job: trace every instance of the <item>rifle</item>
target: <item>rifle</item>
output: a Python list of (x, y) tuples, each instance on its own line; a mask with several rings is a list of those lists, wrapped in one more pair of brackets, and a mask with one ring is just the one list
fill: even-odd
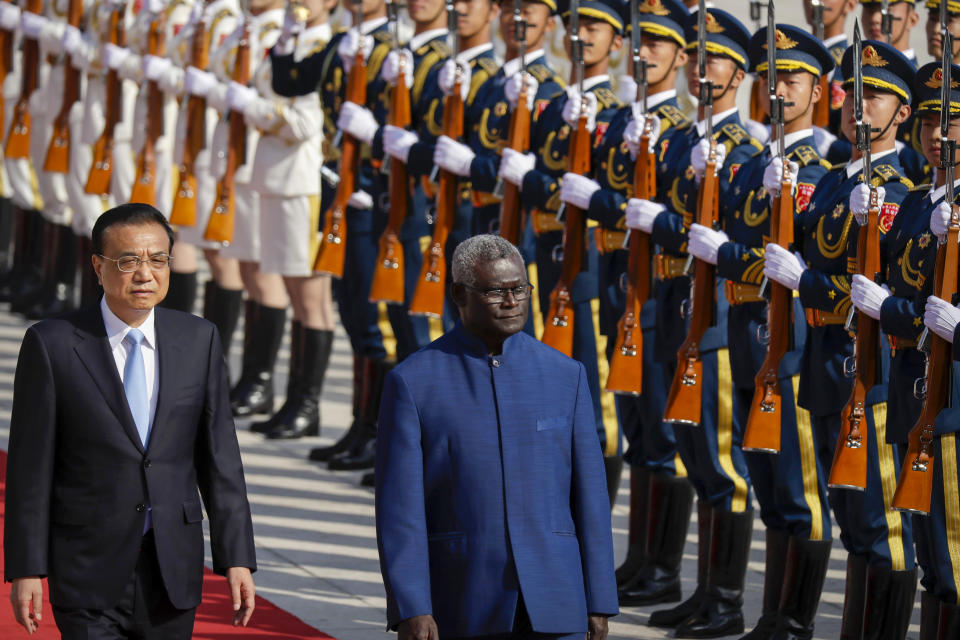
[(889, 45), (892, 40), (892, 24), (894, 17), (889, 11), (889, 0), (881, 0), (881, 32)]
[[(696, 258), (690, 301), (690, 322), (687, 335), (678, 352), (678, 365), (668, 397), (663, 421), (692, 425), (700, 425), (702, 393), (702, 359), (700, 347), (703, 336), (713, 322), (715, 302), (715, 266)], [(700, 116), (706, 121), (705, 138), (710, 141), (710, 150), (698, 195), (698, 224), (716, 229), (719, 221), (718, 206), (718, 183), (716, 159), (716, 142), (713, 136), (713, 84), (706, 77), (706, 13), (705, 0), (700, 0), (698, 18), (698, 55)]]
[[(524, 224), (523, 208), (520, 188), (499, 178), (494, 192), (502, 191), (502, 198), (499, 222), (499, 235), (515, 245), (519, 244)], [(509, 128), (508, 148), (520, 152), (528, 151), (530, 144), (530, 130), (531, 114), (529, 109), (526, 82), (521, 82), (521, 90), (517, 100), (517, 104), (511, 116)], [(527, 23), (522, 14), (522, 0), (514, 0), (513, 22), (514, 30), (514, 40), (518, 44), (521, 67), (519, 73), (526, 74), (526, 35)]]
[[(187, 119), (182, 160), (179, 171), (179, 182), (170, 214), (170, 223), (174, 225), (193, 227), (196, 223), (196, 206), (197, 184), (195, 163), (197, 157), (206, 145), (206, 97), (191, 95), (187, 99), (186, 113)], [(202, 17), (192, 25), (190, 65), (203, 71), (207, 68), (209, 61), (209, 44), (206, 34), (206, 23)]]
[[(22, 67), (21, 92), (13, 112), (13, 121), (10, 128), (5, 149), (5, 153), (8, 158), (29, 158), (31, 117), (29, 111), (29, 100), (38, 83), (40, 59), (39, 52), (39, 42), (35, 39), (24, 37), (22, 47)], [(43, 0), (27, 0), (24, 11), (36, 14), (42, 13), (43, 7)]]
[[(826, 73), (822, 73), (819, 82), (821, 89), (821, 95), (820, 99), (814, 106), (813, 124), (818, 127), (825, 128), (829, 127), (830, 98), (830, 83)], [(813, 28), (815, 37), (823, 43), (824, 38), (824, 6), (822, 0), (811, 0), (813, 19)]]
[[(447, 268), (445, 254), (445, 246), (455, 218), (458, 199), (458, 176), (442, 168), (439, 174), (433, 237), (424, 254), (424, 260), (419, 279), (409, 309), (409, 314), (441, 317), (443, 313)], [(462, 88), (463, 76), (461, 64), (456, 57), (459, 52), (460, 38), (458, 24), (458, 13), (453, 3), (447, 2), (449, 32), (451, 37), (455, 71), (455, 79), (451, 94), (444, 99), (443, 127), (445, 135), (456, 140), (464, 134)]]
[[(586, 222), (584, 212), (575, 206), (562, 205), (557, 214), (558, 219), (562, 217), (564, 225), (561, 274), (550, 296), (550, 304), (542, 338), (544, 343), (569, 356), (573, 354), (574, 311), (572, 306), (571, 289), (577, 275), (581, 271), (585, 246), (585, 232)], [(584, 109), (584, 62), (583, 49), (585, 45), (579, 35), (579, 0), (571, 0), (570, 35), (571, 58), (573, 62), (573, 75), (579, 89), (580, 101), (580, 112), (576, 128), (570, 137), (567, 160), (567, 170), (580, 175), (589, 175), (591, 142), (587, 124), (587, 115)]]
[[(156, 170), (156, 155), (155, 148), (157, 140), (163, 135), (164, 121), (164, 96), (157, 82), (149, 79), (147, 86), (147, 118), (144, 145), (137, 159), (137, 174), (132, 189), (130, 201), (155, 205)], [(165, 32), (164, 17), (161, 13), (155, 16), (150, 26), (148, 38), (148, 50), (150, 55), (161, 56), (165, 54)]]
[[(636, 230), (627, 230), (629, 253), (626, 275), (626, 297), (625, 310), (618, 324), (617, 338), (611, 359), (606, 390), (618, 393), (640, 395), (642, 388), (642, 362), (643, 340), (640, 318), (643, 305), (649, 299), (651, 288), (651, 239), (649, 234)], [(631, 37), (633, 73), (637, 88), (637, 101), (640, 105), (643, 125), (639, 149), (634, 169), (634, 198), (653, 199), (656, 193), (656, 160), (653, 152), (649, 151), (653, 120), (649, 117), (647, 104), (648, 88), (647, 70), (651, 66), (641, 57), (642, 33), (638, 23), (638, 0), (631, 0), (630, 9), (632, 29)]]
[[(767, 310), (767, 325), (758, 329), (758, 338), (766, 342), (766, 357), (755, 377), (755, 390), (743, 440), (743, 450), (773, 453), (779, 453), (783, 402), (778, 373), (781, 359), (790, 348), (791, 328), (792, 291), (776, 282), (766, 281), (771, 288)], [(776, 45), (776, 29), (773, 4), (771, 0), (768, 9), (767, 45), (768, 53), (768, 78), (771, 126), (779, 147), (779, 155), (784, 167), (780, 193), (773, 201), (770, 216), (771, 241), (789, 249), (793, 239), (794, 209), (793, 185), (786, 167), (788, 162), (785, 149), (784, 118), (785, 99), (777, 94)]]
[[(325, 273), (337, 278), (343, 278), (346, 249), (347, 219), (346, 214), (348, 202), (355, 190), (357, 174), (359, 170), (359, 152), (360, 142), (352, 136), (344, 134), (339, 166), (341, 176), (332, 205), (326, 216), (319, 251), (313, 268), (315, 272)], [(363, 47), (360, 46), (348, 79), (347, 92), (347, 100), (363, 106), (366, 101), (366, 63), (363, 56)], [(361, 3), (357, 0), (356, 18), (356, 28), (360, 31), (362, 19)]]
[[(85, 192), (94, 195), (103, 195), (109, 192), (113, 163), (114, 131), (122, 116), (121, 104), (122, 96), (122, 81), (117, 71), (111, 68), (107, 74), (105, 97), (105, 127), (93, 148), (93, 161), (85, 187)], [(123, 21), (124, 4), (118, 3), (113, 6), (109, 21), (109, 41), (118, 46), (125, 46), (126, 39)]]
[[(246, 141), (247, 133), (244, 113), (231, 110), (228, 116), (229, 121), (228, 142), (226, 153), (226, 166), (224, 174), (218, 181), (216, 199), (205, 230), (204, 239), (226, 245), (232, 241), (235, 223), (235, 170), (244, 163), (246, 158)], [(242, 35), (236, 51), (232, 76), (233, 81), (245, 85), (250, 81), (250, 24), (248, 20), (244, 25)]]
[[(407, 216), (410, 190), (406, 164), (399, 162), (394, 163), (389, 173), (389, 210), (387, 224), (379, 240), (378, 254), (369, 298), (371, 302), (384, 302), (402, 304), (405, 300), (405, 285), (404, 281), (405, 267), (403, 246), (399, 239), (400, 228)], [(393, 50), (397, 53), (400, 66), (397, 84), (391, 88), (388, 124), (402, 128), (410, 127), (412, 121), (410, 91), (404, 79), (404, 56), (399, 55), (398, 5), (390, 0), (387, 4), (390, 23), (393, 33)]]
[[(923, 400), (921, 414), (909, 434), (908, 446), (892, 503), (894, 509), (925, 515), (929, 513), (932, 493), (934, 452), (933, 448), (934, 424), (937, 414), (949, 405), (952, 373), (952, 344), (925, 329), (917, 348), (925, 353), (925, 377), (917, 380), (914, 393)], [(941, 110), (941, 167), (946, 177), (945, 201), (952, 205), (951, 217), (946, 236), (939, 238), (935, 271), (934, 294), (946, 300), (952, 300), (958, 289), (958, 240), (960, 236), (960, 212), (955, 202), (954, 186), (956, 141), (948, 138), (951, 105), (952, 63), (952, 37), (946, 29), (946, 2), (942, 2), (941, 9), (943, 48)]]
[[(12, 32), (5, 30), (0, 30), (0, 87), (3, 84), (8, 74), (13, 70), (14, 60), (13, 46), (14, 36)], [(0, 132), (5, 131), (4, 113), (5, 115), (5, 102), (1, 91), (0, 94)]]
[[(72, 63), (72, 58), (68, 55), (64, 63), (64, 90), (61, 106), (53, 124), (53, 131), (43, 167), (45, 171), (56, 173), (66, 173), (69, 168), (70, 138), (69, 121), (70, 112), (74, 104), (80, 99), (80, 72)], [(79, 27), (82, 15), (83, 0), (70, 0), (68, 8), (67, 23), (75, 28)]]
[[(763, 115), (762, 104), (764, 99), (762, 82), (760, 82), (758, 78), (754, 78), (751, 88), (749, 107), (749, 119), (759, 122), (763, 122)], [(750, 17), (754, 22), (755, 26), (754, 31), (758, 31), (761, 27), (762, 8), (763, 4), (761, 0), (750, 0), (749, 5)]]
[[(853, 353), (844, 363), (844, 373), (855, 380), (850, 397), (841, 414), (841, 428), (828, 483), (829, 487), (865, 490), (867, 469), (866, 393), (877, 383), (877, 351), (879, 336), (879, 323), (865, 314), (857, 312), (852, 306), (846, 325), (847, 330), (855, 332)], [(862, 46), (859, 23), (855, 21), (854, 40), (854, 113), (857, 124), (857, 147), (864, 159), (863, 182), (871, 187), (869, 209), (866, 218), (858, 217), (857, 272), (875, 279), (880, 271), (879, 222), (880, 204), (877, 197), (877, 191), (869, 181), (872, 170), (870, 145), (873, 128), (863, 120), (863, 87), (862, 68), (859, 63), (862, 57)]]

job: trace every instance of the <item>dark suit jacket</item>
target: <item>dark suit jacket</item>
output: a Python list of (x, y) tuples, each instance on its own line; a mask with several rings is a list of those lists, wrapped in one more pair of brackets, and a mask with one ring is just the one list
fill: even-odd
[(200, 603), (203, 568), (202, 498), (209, 515), (214, 569), (221, 573), (234, 566), (256, 567), (251, 520), (238, 444), (228, 399), (228, 387), (220, 340), (213, 325), (195, 316), (162, 308), (154, 309), (159, 360), (159, 396), (147, 451), (142, 446), (110, 348), (98, 305), (61, 318), (40, 322), (26, 331), (16, 371), (7, 472), (5, 536), (5, 579), (48, 575), (51, 602), (62, 607), (104, 609), (116, 605), (134, 570), (140, 547), (146, 504), (150, 504), (160, 571), (173, 606), (190, 609)]

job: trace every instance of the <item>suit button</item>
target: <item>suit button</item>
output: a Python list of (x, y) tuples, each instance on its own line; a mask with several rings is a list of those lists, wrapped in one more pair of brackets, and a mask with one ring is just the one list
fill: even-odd
[(499, 367), (500, 365), (501, 364), (499, 359), (494, 358), (491, 363), (493, 367)]
[(136, 511), (138, 512), (142, 512), (146, 510), (146, 506), (141, 503), (136, 505)]
[(151, 461), (149, 459), (145, 459), (143, 463), (143, 467), (146, 469), (149, 469), (152, 465)]

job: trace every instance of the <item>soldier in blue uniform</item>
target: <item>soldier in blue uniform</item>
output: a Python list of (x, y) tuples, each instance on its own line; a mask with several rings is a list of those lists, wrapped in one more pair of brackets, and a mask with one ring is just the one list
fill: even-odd
[[(800, 257), (772, 243), (766, 246), (764, 273), (769, 278), (797, 291), (806, 312), (808, 330), (801, 361), (799, 405), (809, 411), (820, 464), (829, 470), (841, 428), (840, 415), (850, 395), (851, 381), (844, 374), (844, 360), (852, 354), (852, 339), (843, 326), (851, 306), (850, 281), (856, 267), (857, 228), (854, 216), (867, 213), (870, 192), (862, 177), (863, 159), (855, 148), (853, 161), (846, 167), (834, 169), (820, 180), (807, 208), (800, 218), (794, 235)], [(841, 540), (848, 554), (843, 630), (844, 637), (870, 637), (896, 617), (897, 606), (914, 598), (916, 569), (909, 518), (891, 509), (892, 492), (897, 476), (898, 449), (886, 441), (887, 360), (881, 360), (881, 381), (866, 395), (867, 490), (831, 489), (829, 499), (841, 531)], [(873, 125), (871, 185), (877, 189), (881, 207), (879, 222), (882, 253), (886, 236), (912, 183), (905, 175), (896, 153), (896, 126), (909, 118), (914, 72), (909, 60), (888, 44), (868, 40), (863, 42), (861, 61), (853, 60), (853, 47), (845, 53), (841, 67), (847, 92), (843, 109), (844, 134), (853, 139), (853, 64), (862, 65), (864, 89), (864, 121)], [(876, 612), (890, 612), (890, 619)]]
[[(840, 129), (840, 113), (843, 96), (842, 83), (837, 71), (843, 54), (848, 46), (847, 36), (845, 30), (846, 18), (849, 13), (853, 12), (857, 5), (856, 0), (822, 0), (823, 10), (823, 22), (824, 38), (823, 43), (833, 58), (835, 69), (828, 74), (830, 93), (821, 99), (829, 99), (829, 125), (826, 130), (832, 135), (839, 138), (841, 134)], [(813, 29), (813, 18), (812, 3), (808, 0), (804, 0), (804, 5), (806, 20)], [(838, 161), (846, 162), (849, 158), (850, 148), (849, 142), (845, 141), (846, 145), (844, 150), (845, 156), (839, 157)], [(823, 154), (823, 147), (818, 148)], [(831, 144), (831, 150), (836, 148)]]
[[(531, 131), (531, 149), (536, 150), (536, 158), (504, 149), (499, 174), (506, 180), (521, 187), (523, 205), (531, 210), (531, 227), (536, 236), (535, 254), (541, 319), (548, 312), (550, 295), (559, 278), (561, 265), (555, 258), (562, 242), (563, 224), (556, 219), (563, 175), (567, 165), (568, 145), (571, 133), (576, 126), (582, 100), (588, 116), (592, 147), (601, 139), (620, 103), (611, 88), (608, 72), (610, 54), (622, 48), (623, 21), (621, 0), (585, 0), (579, 4), (580, 37), (584, 42), (584, 96), (580, 96), (578, 87), (571, 87), (544, 106)], [(607, 369), (597, 321), (597, 251), (589, 241), (582, 270), (571, 286), (575, 329), (573, 357), (584, 364), (593, 399), (599, 435), (605, 448), (609, 487), (614, 491), (619, 479), (619, 435), (612, 395), (604, 391)], [(560, 7), (562, 17), (569, 19), (569, 4)]]
[[(777, 96), (785, 97), (783, 154), (775, 130), (767, 147), (748, 160), (734, 176), (731, 193), (719, 204), (723, 231), (692, 224), (688, 249), (695, 257), (717, 265), (717, 275), (725, 279), (725, 293), (729, 308), (727, 326), (733, 382), (733, 410), (735, 423), (746, 426), (755, 391), (755, 376), (765, 361), (766, 349), (757, 336), (767, 321), (767, 304), (760, 291), (763, 272), (764, 244), (769, 237), (772, 200), (779, 194), (785, 170), (795, 188), (795, 211), (802, 211), (829, 166), (818, 154), (812, 124), (814, 103), (822, 97), (819, 78), (833, 68), (833, 58), (815, 37), (795, 26), (777, 25), (775, 37), (776, 47)], [(782, 395), (780, 454), (753, 452), (745, 456), (766, 529), (766, 567), (764, 583), (763, 613), (750, 638), (767, 638), (778, 632), (804, 637), (811, 635), (832, 545), (825, 470), (817, 462), (808, 412), (796, 406), (794, 389), (805, 332), (801, 308), (796, 304), (792, 348), (781, 360), (778, 385)], [(766, 74), (770, 66), (766, 26), (753, 35), (750, 46), (751, 71), (767, 86)], [(769, 111), (769, 100), (763, 100), (763, 108)]]
[[(706, 333), (700, 346), (703, 367), (702, 410), (699, 427), (677, 423), (674, 427), (678, 450), (698, 496), (698, 586), (693, 596), (675, 608), (652, 613), (648, 624), (655, 626), (676, 626), (676, 637), (715, 637), (743, 631), (742, 593), (753, 518), (748, 472), (740, 445), (743, 425), (739, 424), (731, 410), (732, 382), (727, 339), (727, 303), (720, 287), (715, 324)], [(660, 145), (658, 160), (665, 165), (664, 178), (657, 191), (665, 194), (661, 202), (632, 199), (627, 204), (626, 224), (649, 234), (658, 246), (657, 269), (661, 283), (656, 289), (656, 359), (664, 365), (664, 385), (670, 384), (676, 369), (677, 351), (685, 336), (684, 301), (690, 296), (690, 281), (685, 271), (688, 231), (695, 215), (699, 181), (704, 171), (711, 142), (703, 138), (707, 122), (699, 121), (694, 126), (673, 131)], [(719, 9), (709, 9), (706, 18), (706, 75), (713, 85), (713, 137), (716, 142), (720, 202), (731, 199), (733, 179), (745, 163), (762, 148), (747, 132), (736, 108), (736, 93), (747, 72), (750, 33), (737, 18)], [(688, 52), (694, 51), (687, 65), (687, 79), (692, 95), (699, 91), (698, 66), (695, 53), (698, 39), (696, 14), (687, 20), (685, 31)], [(711, 549), (724, 549), (723, 554), (711, 553)]]

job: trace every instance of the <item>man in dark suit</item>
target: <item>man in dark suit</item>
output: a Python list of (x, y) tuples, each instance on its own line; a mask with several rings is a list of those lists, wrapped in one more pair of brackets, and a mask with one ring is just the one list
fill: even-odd
[(531, 290), (522, 258), (514, 246), (498, 236), (477, 235), (461, 243), (452, 257), (452, 294), (462, 320), (446, 335), (406, 359), (387, 376), (380, 415), (376, 467), (377, 536), (387, 599), (388, 626), (399, 630), (399, 640), (427, 640), (482, 637), (486, 640), (578, 639), (603, 640), (607, 634), (607, 617), (618, 614), (609, 507), (603, 461), (584, 366), (524, 333)]
[(201, 495), (209, 516), (214, 570), (226, 576), (233, 597), (234, 623), (246, 625), (255, 606), (252, 573), (256, 568), (251, 519), (237, 440), (231, 414), (221, 343), (213, 325), (194, 316), (156, 306), (167, 293), (173, 232), (160, 212), (148, 205), (126, 203), (103, 214), (94, 226), (92, 264), (105, 293), (99, 305), (33, 325), (24, 336), (16, 373), (8, 459), (4, 543), (6, 580), (13, 581), (11, 599), (16, 619), (32, 634), (41, 622), (42, 577), (48, 577), (54, 617), (64, 639), (190, 638), (203, 580), (203, 543)]

